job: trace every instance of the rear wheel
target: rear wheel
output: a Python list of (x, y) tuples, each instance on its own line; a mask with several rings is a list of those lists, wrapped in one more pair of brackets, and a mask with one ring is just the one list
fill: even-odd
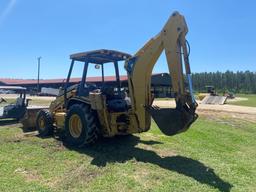
[(43, 137), (48, 136), (53, 134), (53, 120), (51, 115), (49, 111), (43, 109), (39, 111), (37, 115), (36, 122), (36, 127), (39, 133), (39, 135)]
[(95, 112), (91, 110), (90, 106), (83, 104), (75, 104), (70, 107), (65, 120), (65, 140), (68, 145), (74, 146), (78, 146), (80, 147), (86, 144), (90, 144), (95, 142), (97, 140), (98, 136), (98, 129), (96, 123), (96, 116)]

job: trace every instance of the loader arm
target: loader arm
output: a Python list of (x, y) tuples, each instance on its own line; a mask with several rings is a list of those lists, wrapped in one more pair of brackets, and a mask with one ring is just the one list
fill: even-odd
[[(161, 130), (161, 131), (167, 135), (173, 135), (186, 130), (189, 126), (196, 118), (195, 110), (197, 105), (194, 99), (192, 89), (192, 84), (190, 76), (190, 69), (185, 37), (188, 30), (184, 17), (177, 12), (174, 12), (163, 28), (160, 33), (146, 43), (133, 57), (126, 61), (125, 66), (128, 73), (128, 79), (130, 94), (132, 105), (132, 109), (137, 116), (139, 127), (139, 131), (146, 131), (150, 128), (151, 120), (151, 115)], [(171, 78), (172, 87), (175, 97), (176, 105), (175, 109), (161, 109), (152, 107), (151, 84), (151, 76), (153, 68), (159, 57), (164, 50), (166, 57)], [(185, 90), (184, 81), (183, 64), (184, 62), (185, 69), (189, 84), (189, 92)], [(179, 120), (179, 123), (175, 122)]]

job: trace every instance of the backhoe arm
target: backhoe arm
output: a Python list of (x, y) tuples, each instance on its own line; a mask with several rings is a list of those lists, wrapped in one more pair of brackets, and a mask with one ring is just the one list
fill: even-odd
[[(152, 116), (162, 131), (163, 132), (168, 135), (172, 135), (186, 130), (189, 126), (196, 118), (195, 110), (197, 105), (194, 99), (192, 91), (192, 84), (190, 76), (190, 69), (186, 44), (185, 36), (188, 31), (184, 17), (177, 12), (174, 12), (165, 25), (161, 32), (149, 41), (130, 59), (126, 62), (125, 67), (128, 73), (128, 78), (131, 101), (133, 110), (137, 116), (139, 127), (139, 131), (146, 131), (150, 128), (151, 116)], [(153, 68), (159, 57), (164, 50), (165, 53), (171, 78), (171, 84), (175, 97), (176, 105), (176, 109), (160, 109), (151, 107), (152, 100), (151, 91), (151, 76)], [(183, 62), (185, 66), (185, 69), (189, 84), (189, 92), (185, 90), (183, 68)]]

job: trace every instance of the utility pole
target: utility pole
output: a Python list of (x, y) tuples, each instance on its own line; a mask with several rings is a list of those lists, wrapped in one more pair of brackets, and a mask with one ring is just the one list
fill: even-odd
[(38, 94), (40, 90), (38, 89), (40, 89), (39, 86), (40, 70), (40, 61), (42, 57), (41, 56), (37, 58), (38, 60), (38, 72), (37, 85), (37, 94)]

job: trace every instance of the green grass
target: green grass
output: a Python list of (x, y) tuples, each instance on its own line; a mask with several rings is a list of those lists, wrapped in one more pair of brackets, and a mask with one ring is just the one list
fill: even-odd
[(170, 98), (164, 97), (166, 98), (156, 98), (153, 100), (164, 101), (172, 101), (173, 100), (174, 102), (174, 98)]
[(256, 107), (256, 94), (239, 94), (235, 96), (239, 97), (246, 98), (249, 100), (245, 100), (233, 102), (229, 102), (228, 104), (234, 105), (245, 106)]
[(103, 140), (96, 145), (83, 149), (67, 148), (56, 138), (41, 139), (35, 135), (25, 135), (18, 126), (9, 125), (0, 127), (0, 191), (120, 191), (197, 191), (256, 191), (256, 185), (256, 124), (225, 118), (212, 120), (200, 117), (190, 130), (185, 133), (172, 137), (163, 136), (154, 124), (149, 132), (136, 135)]

